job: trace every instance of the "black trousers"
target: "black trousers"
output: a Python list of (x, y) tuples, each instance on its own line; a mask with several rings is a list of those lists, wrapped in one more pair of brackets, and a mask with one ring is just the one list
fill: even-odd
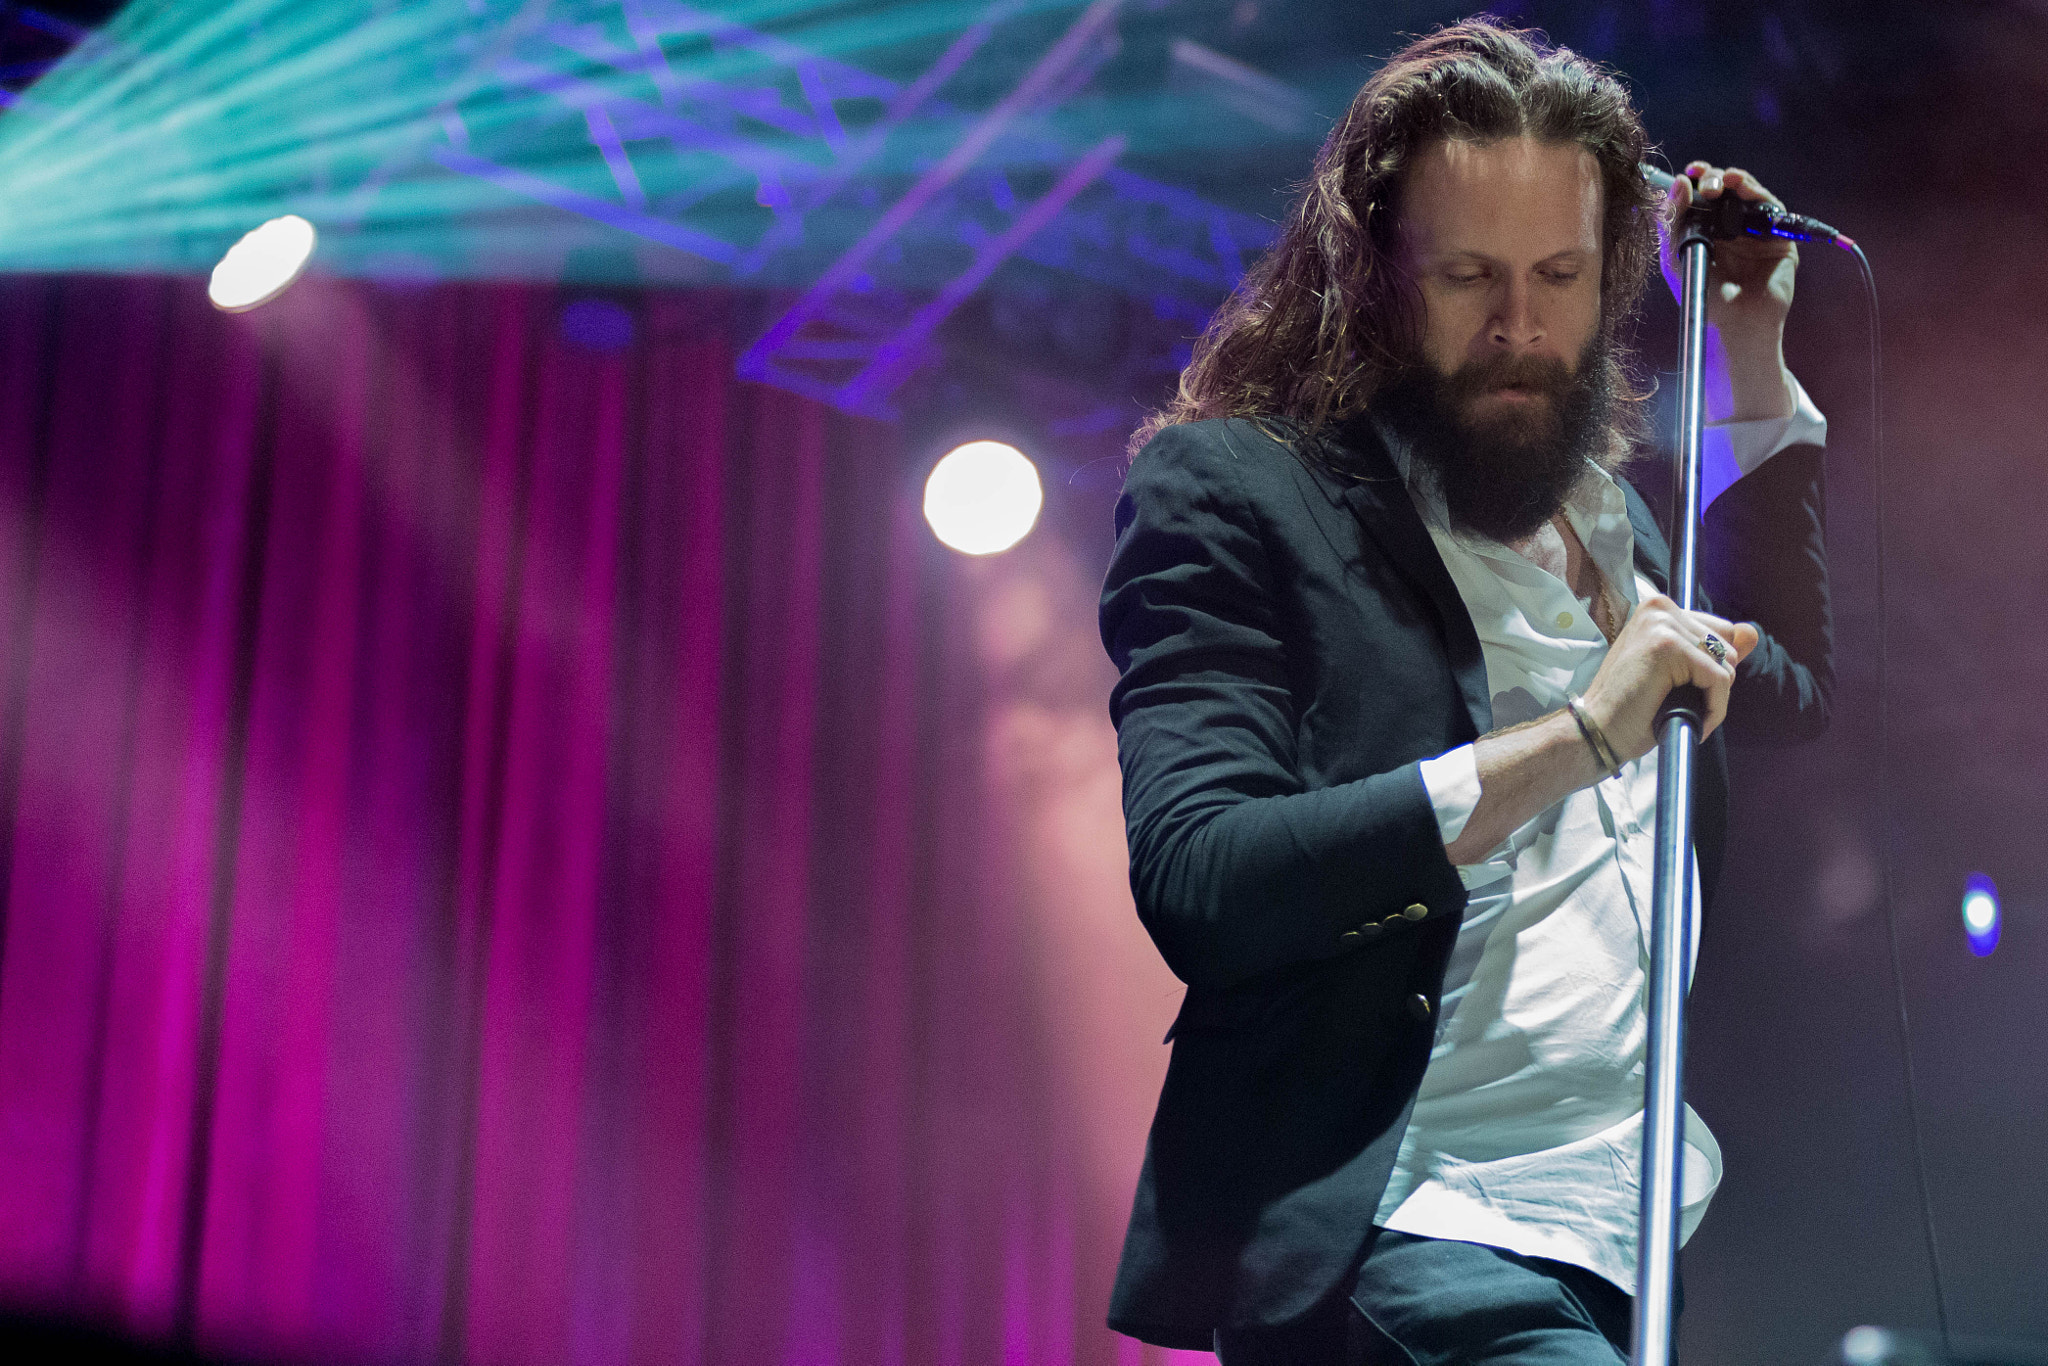
[(1222, 1366), (1616, 1366), (1629, 1360), (1633, 1297), (1595, 1273), (1566, 1263), (1525, 1256), (1482, 1245), (1426, 1238), (1376, 1228), (1349, 1294), (1336, 1295), (1297, 1322), (1275, 1329), (1218, 1331), (1215, 1347)]

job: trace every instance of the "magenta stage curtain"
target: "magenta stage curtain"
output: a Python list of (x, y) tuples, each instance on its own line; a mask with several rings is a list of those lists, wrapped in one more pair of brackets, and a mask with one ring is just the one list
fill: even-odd
[(956, 558), (930, 541), (898, 432), (731, 379), (736, 330), (719, 298), (659, 294), (624, 301), (635, 334), (566, 341), (554, 290), (465, 285), (397, 293), (317, 278), (253, 315), (214, 314), (196, 281), (17, 280), (0, 283), (0, 879), (0, 1292), (13, 1307), (93, 1316), (211, 1350), (374, 1362), (1051, 1363), (1160, 1360), (1099, 1326), (1174, 993), (1129, 916), (1100, 656), (1087, 614), (1094, 570), (1047, 531), (1005, 565)]

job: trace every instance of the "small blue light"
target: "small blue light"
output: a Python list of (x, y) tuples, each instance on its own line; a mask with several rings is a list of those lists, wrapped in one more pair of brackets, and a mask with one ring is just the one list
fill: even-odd
[(1987, 875), (1972, 872), (1967, 879), (1961, 905), (1963, 923), (1973, 954), (1981, 958), (1991, 955), (1999, 942), (2001, 926), (2001, 914), (1996, 886)]

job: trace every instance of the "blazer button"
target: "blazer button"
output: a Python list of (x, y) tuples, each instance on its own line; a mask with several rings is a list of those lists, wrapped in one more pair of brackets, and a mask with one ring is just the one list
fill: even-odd
[(1408, 996), (1405, 1004), (1408, 1014), (1417, 1021), (1423, 1021), (1429, 1019), (1432, 1013), (1432, 1006), (1427, 997), (1419, 992)]
[(1430, 909), (1425, 905), (1419, 902), (1408, 905), (1401, 913), (1408, 921), (1418, 921), (1427, 917)]

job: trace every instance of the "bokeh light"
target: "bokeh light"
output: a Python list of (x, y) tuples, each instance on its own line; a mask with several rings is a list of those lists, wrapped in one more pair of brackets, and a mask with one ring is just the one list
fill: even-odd
[(1845, 1366), (1885, 1366), (1893, 1359), (1897, 1345), (1896, 1336), (1882, 1328), (1863, 1324), (1851, 1329), (1843, 1338), (1840, 1345), (1841, 1359)]
[(1968, 878), (1961, 904), (1962, 919), (1972, 952), (1979, 957), (1989, 956), (1998, 944), (2001, 928), (2001, 912), (1996, 886), (1989, 877), (1981, 873), (1971, 873)]
[(1033, 527), (1043, 504), (1043, 491), (1035, 465), (1016, 448), (1002, 442), (982, 440), (967, 443), (952, 450), (936, 464), (926, 483), (923, 513), (940, 541), (955, 550), (972, 556), (1000, 553), (1017, 544)]
[(268, 221), (244, 235), (224, 256), (211, 274), (208, 297), (222, 311), (239, 312), (252, 309), (276, 297), (298, 278), (310, 259), (317, 242), (317, 231), (307, 219), (289, 214)]

